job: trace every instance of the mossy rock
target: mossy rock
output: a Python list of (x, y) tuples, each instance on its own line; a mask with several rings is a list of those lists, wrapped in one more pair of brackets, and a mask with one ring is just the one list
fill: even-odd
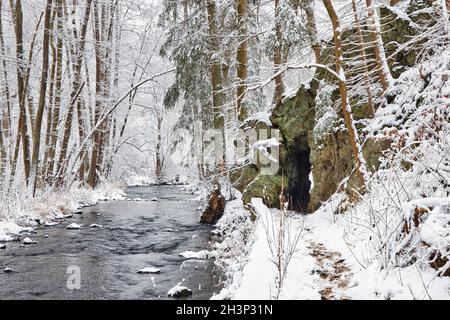
[(336, 192), (342, 180), (350, 175), (353, 168), (353, 159), (351, 146), (348, 139), (348, 134), (346, 130), (339, 130), (333, 133), (330, 133), (322, 137), (317, 142), (315, 146), (311, 151), (312, 172), (314, 185), (311, 191), (308, 212), (314, 212), (324, 202), (328, 200), (330, 196)]
[(240, 168), (236, 170), (232, 170), (230, 176), (231, 183), (232, 183), (235, 188), (242, 192), (243, 192), (246, 187), (258, 176), (259, 172), (258, 168), (255, 165), (251, 164), (241, 168)]
[(373, 172), (377, 171), (380, 166), (380, 159), (383, 155), (385, 151), (390, 149), (392, 141), (389, 139), (382, 139), (368, 138), (362, 147), (362, 152), (367, 165), (367, 169)]
[(314, 80), (308, 85), (302, 85), (295, 96), (285, 100), (282, 104), (273, 111), (271, 119), (274, 126), (280, 130), (286, 147), (293, 142), (295, 138), (301, 135), (306, 135), (314, 128), (315, 122), (315, 101), (317, 90), (319, 85), (318, 81)]
[(287, 186), (288, 178), (277, 175), (260, 175), (250, 183), (245, 189), (243, 193), (243, 198), (244, 204), (250, 203), (252, 197), (264, 198), (265, 203), (270, 207), (279, 207), (279, 196), (281, 192), (283, 184)]

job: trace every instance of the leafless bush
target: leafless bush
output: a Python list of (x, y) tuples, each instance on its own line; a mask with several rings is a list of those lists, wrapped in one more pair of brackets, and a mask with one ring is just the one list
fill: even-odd
[(270, 251), (271, 257), (270, 261), (275, 265), (277, 272), (277, 276), (275, 282), (275, 291), (272, 295), (274, 299), (279, 300), (290, 262), (296, 251), (303, 227), (297, 227), (288, 210), (288, 203), (285, 198), (283, 187), (279, 196), (280, 204), (280, 208), (275, 214), (266, 208), (268, 212), (261, 217), (261, 222), (265, 230), (266, 236)]

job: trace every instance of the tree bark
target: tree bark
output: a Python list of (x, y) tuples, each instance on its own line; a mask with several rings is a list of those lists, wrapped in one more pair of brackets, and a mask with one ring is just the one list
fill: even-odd
[(237, 62), (237, 75), (239, 82), (237, 89), (237, 103), (236, 112), (240, 121), (244, 121), (247, 116), (247, 111), (243, 102), (245, 97), (246, 87), (246, 83), (248, 75), (248, 37), (247, 30), (248, 0), (237, 0), (237, 20), (238, 30), (239, 38), (238, 36), (239, 45), (237, 50), (237, 54), (236, 58)]
[(381, 32), (379, 24), (379, 18), (375, 8), (374, 7), (374, 0), (366, 0), (367, 9), (368, 15), (368, 23), (370, 30), (370, 34), (373, 45), (377, 67), (377, 69), (382, 87), (385, 93), (393, 81), (392, 76), (389, 69), (383, 43), (381, 36)]
[(360, 23), (357, 13), (357, 9), (356, 0), (352, 0), (352, 6), (356, 31), (357, 40), (360, 47), (360, 54), (363, 61), (362, 62), (364, 66), (364, 79), (366, 83), (365, 88), (366, 86), (366, 91), (368, 99), (369, 114), (372, 119), (375, 113), (371, 89), (371, 80), (369, 76), (368, 64), (366, 54), (366, 49)]
[[(98, 7), (96, 3), (94, 3), (94, 28), (93, 28), (95, 43), (95, 52), (96, 74), (96, 97), (94, 117), (94, 124), (100, 119), (101, 114), (102, 102), (101, 102), (103, 95), (102, 87), (102, 83), (104, 79), (104, 73), (102, 59), (102, 53), (100, 43), (101, 43), (101, 39), (100, 20)], [(102, 123), (99, 129), (94, 129), (93, 140), (91, 158), (88, 177), (88, 183), (93, 189), (97, 182), (97, 167), (101, 144), (101, 128), (105, 125)]]
[(155, 175), (158, 183), (160, 181), (162, 177), (162, 154), (161, 150), (162, 146), (162, 137), (161, 133), (162, 129), (162, 117), (158, 112), (157, 115), (157, 120), (156, 118), (157, 124), (157, 139), (156, 143), (155, 162)]
[(14, 25), (16, 48), (16, 56), (17, 94), (19, 105), (18, 130), (18, 135), (21, 139), (17, 139), (15, 149), (11, 178), (12, 180), (16, 171), (18, 154), (21, 142), (22, 144), (22, 153), (24, 165), (25, 179), (27, 184), (28, 184), (30, 172), (30, 149), (27, 120), (26, 101), (25, 83), (24, 66), (22, 65), (24, 60), (23, 35), (23, 16), (21, 0), (17, 0), (15, 4), (13, 0), (10, 0), (10, 6)]
[(9, 77), (8, 76), (6, 60), (2, 57), (5, 57), (5, 46), (3, 32), (2, 9), (3, 5), (1, 0), (0, 1), (0, 50), (2, 70), (2, 75), (4, 79), (4, 84), (2, 84), (2, 88), (4, 88), (0, 94), (5, 97), (5, 105), (1, 106), (0, 113), (1, 120), (0, 123), (0, 184), (3, 179), (6, 169), (8, 153), (7, 150), (7, 144), (9, 140), (10, 135), (11, 121), (11, 102), (9, 86), (8, 82)]
[(319, 38), (318, 38), (316, 21), (313, 4), (313, 0), (303, 0), (303, 7), (305, 11), (307, 19), (307, 26), (310, 36), (312, 44), (312, 49), (314, 53), (315, 58), (315, 62), (319, 64), (320, 62), (320, 54), (321, 56), (322, 47)]
[(221, 131), (223, 143), (220, 149), (222, 160), (219, 161), (219, 169), (223, 167), (225, 161), (224, 134), (224, 116), (222, 108), (224, 101), (224, 95), (222, 91), (223, 87), (222, 69), (219, 57), (220, 48), (220, 44), (218, 36), (217, 13), (215, 0), (208, 0), (207, 5), (207, 9), (209, 32), (210, 39), (209, 43), (211, 58), (211, 73), (212, 95), (213, 119), (213, 125), (214, 129)]
[(353, 117), (351, 107), (348, 101), (347, 86), (345, 81), (345, 71), (343, 67), (342, 35), (341, 32), (340, 22), (331, 0), (322, 0), (330, 18), (333, 26), (333, 34), (335, 50), (335, 59), (336, 73), (340, 75), (343, 79), (339, 81), (339, 89), (341, 100), (341, 104), (345, 122), (349, 137), (349, 141), (352, 149), (357, 175), (358, 174), (364, 184), (365, 163), (361, 153), (361, 148), (358, 135), (353, 121)]
[(72, 87), (71, 92), (71, 100), (66, 115), (63, 128), (63, 136), (60, 149), (60, 154), (56, 171), (58, 183), (62, 182), (61, 176), (63, 172), (63, 168), (65, 167), (67, 151), (71, 132), (73, 115), (73, 111), (77, 103), (80, 89), (82, 87), (81, 74), (81, 69), (83, 64), (85, 43), (86, 35), (91, 9), (92, 0), (87, 0), (86, 3), (85, 13), (79, 39), (75, 39), (76, 43), (75, 54), (75, 61)]
[(34, 196), (36, 187), (39, 162), (40, 149), (42, 122), (45, 107), (47, 87), (49, 60), (49, 45), (51, 21), (51, 17), (53, 0), (47, 0), (45, 15), (43, 43), (43, 53), (40, 85), (39, 98), (39, 102), (34, 123), (33, 134), (32, 164), (31, 167), (31, 183), (32, 193)]
[(278, 106), (282, 102), (284, 91), (284, 86), (283, 73), (279, 73), (279, 69), (281, 68), (282, 64), (282, 32), (281, 25), (279, 20), (280, 0), (274, 0), (275, 8), (275, 31), (277, 42), (275, 46), (274, 53), (274, 67), (276, 75), (274, 79), (275, 81), (274, 106)]
[(3, 85), (4, 90), (0, 94), (4, 95), (5, 99), (5, 107), (1, 113), (2, 120), (0, 125), (2, 126), (3, 134), (5, 139), (9, 139), (10, 135), (11, 125), (11, 98), (9, 84), (9, 79), (7, 65), (5, 58), (4, 60), (5, 54), (5, 47), (3, 31), (2, 10), (2, 4), (3, 0), (0, 0), (0, 54), (2, 57), (1, 61), (2, 67), (2, 74), (5, 81)]
[[(44, 178), (49, 183), (49, 175), (53, 173), (54, 155), (54, 148), (52, 142), (52, 137), (57, 132), (53, 128), (53, 119), (56, 111), (55, 104), (55, 96), (60, 95), (60, 89), (55, 91), (55, 84), (58, 78), (57, 71), (57, 67), (58, 63), (62, 63), (62, 54), (59, 53), (60, 36), (59, 32), (61, 32), (62, 25), (61, 15), (59, 10), (62, 10), (61, 0), (56, 0), (56, 3), (52, 19), (52, 29), (54, 29), (55, 20), (58, 20), (56, 29), (57, 33), (57, 43), (55, 47), (55, 36), (52, 34), (50, 38), (50, 43), (52, 50), (52, 64), (50, 72), (50, 78), (51, 80), (49, 90), (48, 108), (47, 117), (47, 126), (45, 142), (46, 147), (43, 164), (45, 165)], [(58, 121), (59, 119), (59, 109), (58, 111)], [(62, 48), (62, 41), (61, 43), (61, 50)]]

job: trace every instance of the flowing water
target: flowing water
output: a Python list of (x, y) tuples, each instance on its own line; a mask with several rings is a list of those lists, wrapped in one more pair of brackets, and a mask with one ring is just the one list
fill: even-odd
[[(210, 227), (199, 224), (199, 203), (194, 195), (187, 195), (180, 186), (159, 186), (155, 187), (133, 187), (126, 190), (129, 200), (102, 202), (93, 207), (83, 209), (81, 214), (76, 214), (71, 218), (61, 221), (61, 225), (37, 229), (30, 237), (39, 243), (22, 247), (19, 242), (7, 243), (7, 248), (0, 252), (0, 299), (168, 299), (167, 291), (180, 282), (194, 292), (188, 299), (207, 299), (220, 290), (219, 273), (214, 269), (213, 260), (187, 260), (179, 256), (180, 252), (205, 250), (210, 239)], [(159, 274), (138, 274), (137, 271), (147, 266), (153, 266), (161, 270)], [(67, 282), (77, 285), (72, 275), (76, 275), (78, 268), (80, 272), (80, 289), (68, 289)], [(82, 230), (67, 230), (66, 226), (72, 223), (83, 224)], [(100, 224), (103, 228), (90, 228), (90, 224)], [(14, 271), (10, 273), (2, 272), (6, 266)], [(150, 201), (155, 197), (159, 201)]]

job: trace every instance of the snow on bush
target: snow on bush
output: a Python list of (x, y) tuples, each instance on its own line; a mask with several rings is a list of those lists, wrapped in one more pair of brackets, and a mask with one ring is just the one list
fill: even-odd
[(368, 136), (374, 139), (386, 139), (392, 142), (392, 148), (385, 152), (380, 168), (367, 183), (367, 190), (358, 204), (347, 212), (346, 223), (347, 243), (364, 242), (366, 250), (355, 254), (362, 265), (368, 266), (377, 261), (382, 269), (412, 266), (439, 276), (450, 274), (448, 260), (450, 244), (449, 240), (450, 228), (449, 222), (450, 168), (450, 51), (448, 50), (428, 62), (404, 72), (388, 92), (385, 105), (377, 110), (376, 116), (366, 129)]

